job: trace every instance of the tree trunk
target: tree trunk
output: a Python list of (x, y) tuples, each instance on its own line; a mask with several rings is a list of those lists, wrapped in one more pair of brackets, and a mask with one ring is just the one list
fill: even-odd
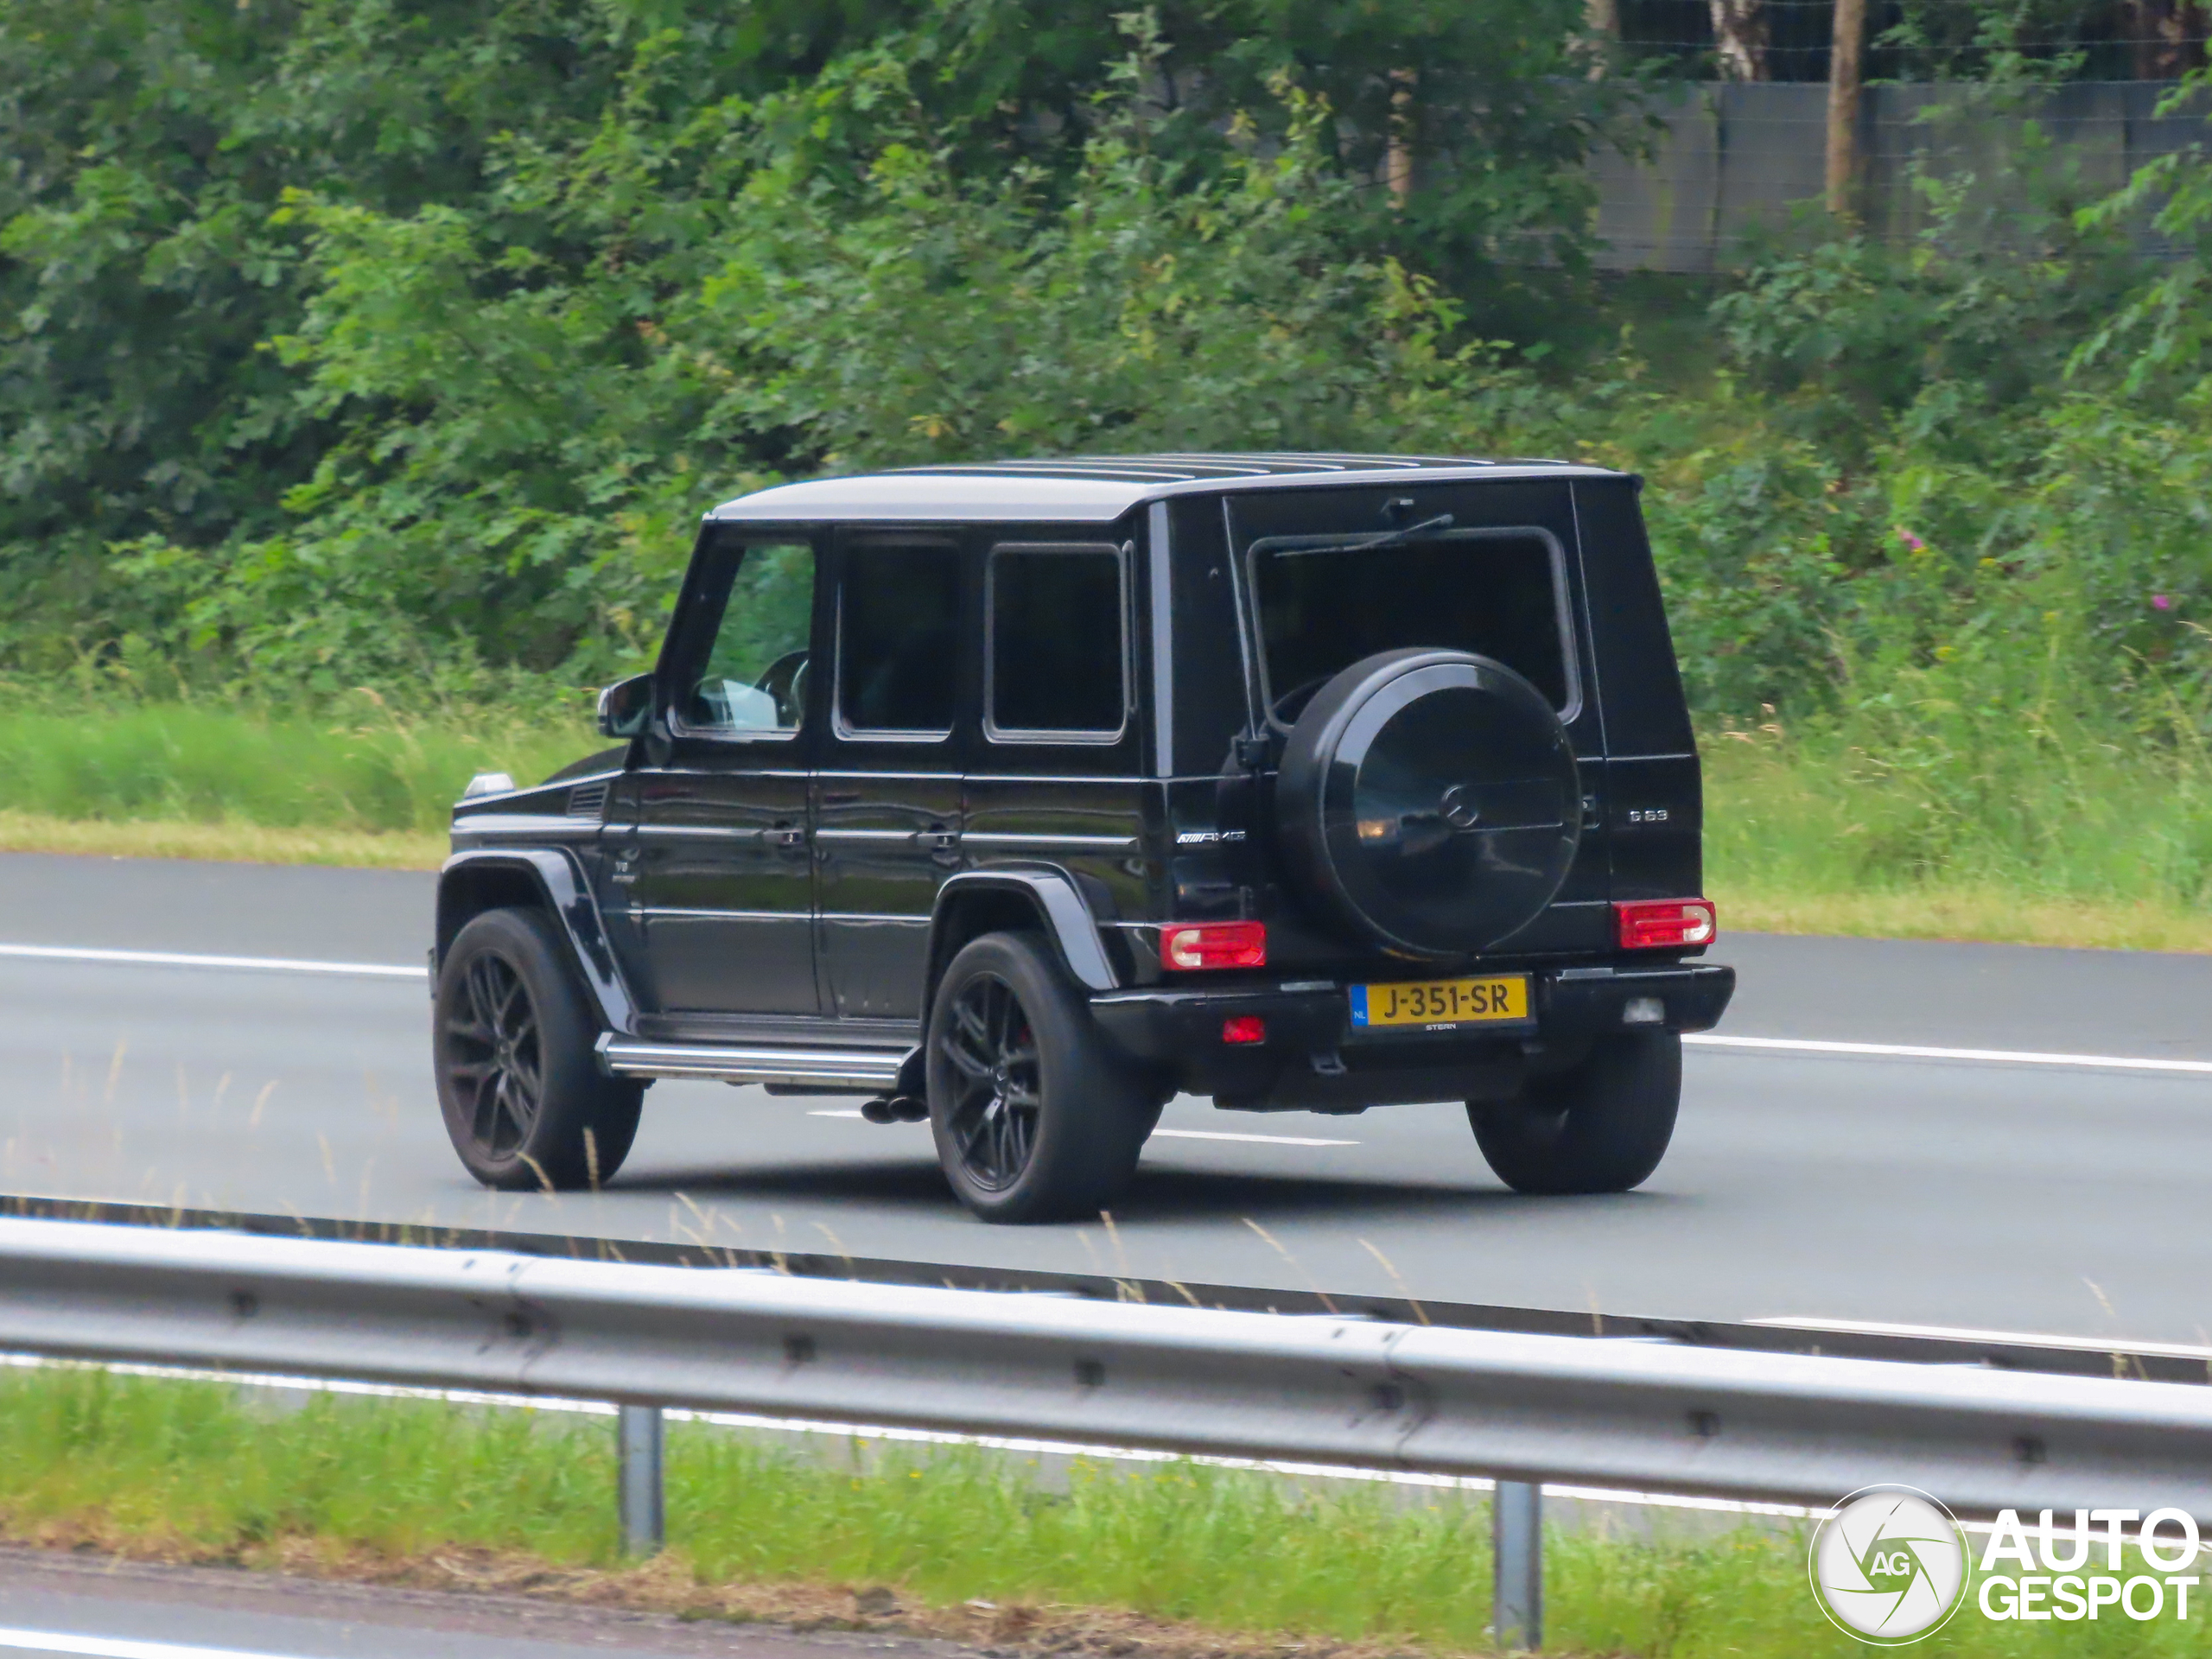
[(1764, 81), (1769, 79), (1768, 54), (1770, 34), (1764, 0), (1708, 0), (1719, 67), (1724, 79), (1745, 81)]
[(1395, 70), (1389, 74), (1392, 87), (1384, 164), (1384, 181), (1395, 208), (1402, 210), (1411, 194), (1414, 184), (1414, 94), (1416, 76), (1411, 70)]
[(1590, 60), (1589, 79), (1602, 79), (1607, 73), (1611, 57), (1618, 46), (1620, 29), (1618, 0), (1586, 0), (1586, 36)]
[(2176, 79), (2204, 63), (2207, 21), (2204, 6), (2194, 0), (2123, 0), (2121, 13), (2133, 48), (2134, 77), (2139, 79)]
[(1863, 54), (1866, 34), (1866, 0), (1834, 0), (1827, 116), (1825, 185), (1827, 212), (1840, 220), (1855, 217), (1855, 187), (1859, 168), (1859, 140), (1863, 78)]

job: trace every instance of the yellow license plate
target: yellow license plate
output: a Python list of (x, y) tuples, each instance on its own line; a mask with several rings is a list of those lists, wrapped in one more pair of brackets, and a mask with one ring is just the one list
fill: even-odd
[(1435, 1027), (1475, 1023), (1524, 1020), (1529, 1018), (1529, 979), (1525, 974), (1438, 982), (1369, 984), (1351, 987), (1351, 1024), (1356, 1027)]

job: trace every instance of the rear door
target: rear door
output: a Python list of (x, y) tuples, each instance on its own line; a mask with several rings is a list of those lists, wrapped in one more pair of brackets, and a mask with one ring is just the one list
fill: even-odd
[[(1610, 949), (1611, 942), (1606, 822), (1606, 739), (1597, 661), (1592, 654), (1573, 493), (1566, 479), (1427, 481), (1410, 473), (1402, 485), (1355, 489), (1286, 488), (1229, 497), (1231, 549), (1253, 630), (1249, 647), (1267, 717), (1280, 738), (1327, 676), (1373, 651), (1422, 645), (1469, 650), (1500, 661), (1526, 677), (1559, 712), (1579, 764), (1584, 823), (1576, 857), (1551, 907), (1511, 941), (1515, 950), (1534, 953)], [(1254, 554), (1255, 543), (1276, 547), (1301, 537), (1354, 539), (1415, 528), (1421, 531), (1400, 548), (1297, 559)]]
[(1139, 861), (1145, 787), (1141, 727), (1136, 717), (1134, 548), (1084, 528), (994, 540), (984, 554), (982, 739), (970, 756), (965, 848), (971, 866), (1045, 862), (1076, 876), (1094, 912), (1103, 920), (1144, 913), (1144, 865)]
[(834, 671), (813, 802), (820, 945), (831, 1012), (844, 1018), (918, 1020), (936, 890), (962, 863), (964, 753), (973, 722), (975, 658), (969, 646), (974, 599), (971, 560), (964, 537), (939, 532), (867, 532), (841, 537), (833, 557)]

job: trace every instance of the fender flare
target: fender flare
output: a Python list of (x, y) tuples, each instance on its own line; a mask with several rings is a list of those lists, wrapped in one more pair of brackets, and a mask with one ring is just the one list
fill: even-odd
[(624, 980), (591, 889), (574, 854), (561, 849), (483, 849), (456, 853), (441, 867), (437, 894), (435, 944), (432, 956), (433, 983), (448, 950), (467, 919), (460, 906), (458, 875), (495, 870), (518, 871), (530, 878), (566, 938), (572, 957), (608, 1029), (626, 1035), (636, 1031), (636, 1004)]
[(1068, 972), (1085, 990), (1095, 993), (1118, 988), (1120, 981), (1101, 941), (1097, 924), (1071, 877), (1058, 868), (997, 868), (955, 874), (938, 887), (931, 921), (923, 1016), (926, 1023), (929, 1006), (950, 953), (944, 949), (946, 914), (961, 896), (980, 891), (1009, 893), (1026, 899), (1045, 925)]

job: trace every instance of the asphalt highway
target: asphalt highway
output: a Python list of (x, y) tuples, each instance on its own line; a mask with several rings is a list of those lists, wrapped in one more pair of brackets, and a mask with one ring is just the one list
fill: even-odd
[[(971, 1221), (944, 1189), (924, 1127), (867, 1125), (852, 1101), (784, 1099), (709, 1084), (658, 1084), (631, 1163), (605, 1193), (552, 1198), (486, 1194), (467, 1179), (442, 1137), (429, 1074), (423, 979), (432, 878), (406, 874), (6, 855), (0, 866), (0, 1192), (807, 1250), (1688, 1319), (1827, 1319), (2212, 1344), (2202, 1219), (2212, 1144), (2212, 957), (1728, 935), (1713, 955), (1741, 970), (1739, 1000), (1719, 1034), (1794, 1046), (1693, 1048), (1675, 1149), (1644, 1189), (1615, 1198), (1527, 1199), (1491, 1178), (1457, 1106), (1392, 1108), (1349, 1118), (1227, 1114), (1188, 1098), (1172, 1104), (1115, 1225), (1005, 1230)], [(1960, 1051), (2156, 1062), (2165, 1070), (1958, 1056)], [(384, 969), (382, 974), (204, 964), (205, 957)]]
[(672, 1656), (716, 1656), (718, 1659), (963, 1659), (973, 1652), (948, 1643), (864, 1633), (800, 1633), (772, 1626), (686, 1621), (509, 1596), (430, 1592), (309, 1581), (267, 1573), (163, 1567), (115, 1560), (0, 1548), (0, 1655), (91, 1656), (95, 1659), (384, 1659), (400, 1652), (416, 1659), (666, 1659)]

